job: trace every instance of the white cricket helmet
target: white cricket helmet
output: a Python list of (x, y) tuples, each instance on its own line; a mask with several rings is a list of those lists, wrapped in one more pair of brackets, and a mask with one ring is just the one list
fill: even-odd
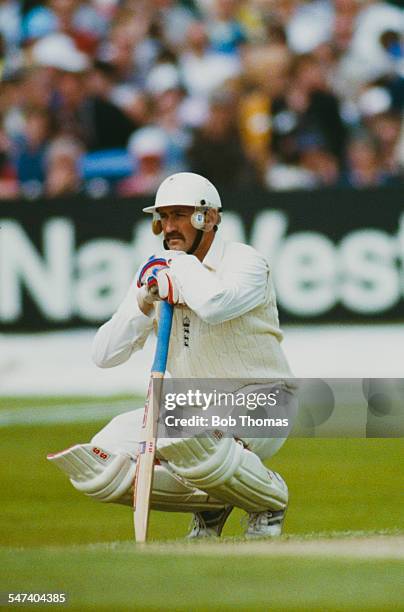
[(210, 181), (201, 175), (189, 172), (181, 172), (172, 175), (165, 179), (161, 184), (157, 192), (154, 206), (150, 206), (143, 209), (143, 212), (156, 214), (158, 208), (165, 206), (189, 206), (197, 208), (206, 208), (221, 209), (221, 200), (218, 191)]

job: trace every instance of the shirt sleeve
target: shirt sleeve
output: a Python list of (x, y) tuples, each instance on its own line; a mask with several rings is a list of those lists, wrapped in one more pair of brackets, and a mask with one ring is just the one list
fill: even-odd
[(171, 265), (171, 270), (185, 303), (203, 320), (210, 324), (218, 324), (239, 317), (264, 302), (266, 298), (269, 273), (269, 266), (265, 259), (252, 248), (247, 247), (239, 253), (228, 254), (220, 273), (209, 270), (194, 256), (189, 255), (175, 259)]
[(132, 353), (142, 348), (153, 327), (154, 309), (152, 311), (150, 316), (146, 316), (139, 308), (137, 300), (137, 289), (135, 281), (133, 281), (126, 296), (116, 312), (109, 321), (100, 327), (94, 339), (92, 355), (94, 363), (99, 367), (103, 368), (107, 368), (116, 366), (127, 361)]

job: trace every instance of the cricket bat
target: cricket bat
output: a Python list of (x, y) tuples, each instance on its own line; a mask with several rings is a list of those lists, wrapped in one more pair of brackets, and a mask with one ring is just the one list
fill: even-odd
[(158, 329), (157, 342), (145, 406), (142, 427), (142, 440), (139, 446), (134, 484), (134, 518), (135, 540), (139, 543), (146, 542), (149, 520), (150, 506), (157, 438), (157, 424), (159, 416), (159, 405), (163, 380), (166, 368), (173, 313), (173, 306), (164, 301), (160, 305), (160, 313)]

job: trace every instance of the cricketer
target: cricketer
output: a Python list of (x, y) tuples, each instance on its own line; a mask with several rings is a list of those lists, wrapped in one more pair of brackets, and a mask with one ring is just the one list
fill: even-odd
[[(242, 378), (279, 380), (293, 377), (281, 347), (282, 334), (280, 330), (275, 296), (268, 262), (253, 248), (242, 243), (222, 241), (219, 229), (222, 205), (218, 191), (208, 179), (194, 173), (182, 172), (166, 178), (158, 189), (154, 204), (143, 211), (152, 214), (152, 229), (155, 234), (162, 233), (164, 250), (148, 259), (139, 269), (125, 298), (112, 318), (99, 329), (94, 340), (93, 359), (100, 368), (111, 368), (127, 361), (134, 352), (141, 350), (158, 322), (160, 301), (164, 299), (175, 306), (167, 366), (168, 373), (174, 378)], [(226, 520), (234, 506), (248, 513), (246, 537), (268, 537), (280, 535), (288, 501), (288, 488), (282, 476), (264, 466), (263, 461), (275, 455), (286, 438), (238, 439), (208, 433), (204, 437), (165, 438), (158, 441), (150, 508), (165, 511), (192, 512), (194, 518), (188, 538), (219, 537)], [(48, 457), (67, 474), (74, 488), (99, 501), (132, 505), (133, 485), (143, 412), (139, 409), (116, 416), (88, 444), (79, 444)]]

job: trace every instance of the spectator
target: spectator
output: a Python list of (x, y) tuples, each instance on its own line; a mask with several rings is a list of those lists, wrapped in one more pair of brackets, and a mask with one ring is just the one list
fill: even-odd
[(151, 107), (150, 101), (147, 93), (129, 84), (116, 84), (110, 94), (109, 100), (116, 106), (121, 109), (124, 114), (129, 118), (133, 125), (145, 125), (150, 121)]
[(95, 53), (98, 41), (105, 31), (106, 24), (100, 13), (93, 8), (90, 3), (77, 0), (48, 0), (46, 8), (41, 6), (33, 8), (25, 17), (25, 27), (29, 29), (30, 23), (40, 13), (42, 22), (47, 19), (49, 32), (63, 32), (73, 39), (78, 49), (90, 54)]
[(401, 126), (401, 119), (400, 115), (392, 106), (392, 99), (387, 89), (379, 86), (369, 86), (361, 95), (358, 102), (358, 106), (361, 113), (362, 124), (367, 133), (378, 143), (379, 149), (379, 164), (381, 168), (385, 173), (398, 176), (401, 172), (400, 163), (398, 155), (398, 144), (400, 136)]
[(71, 138), (65, 137), (59, 137), (50, 144), (47, 154), (46, 163), (46, 178), (45, 191), (46, 197), (51, 198), (65, 196), (72, 196), (80, 194), (82, 190), (81, 180), (79, 175), (78, 166), (79, 159), (83, 151), (80, 143)]
[(238, 18), (238, 12), (240, 3), (239, 0), (217, 0), (212, 7), (211, 18), (208, 22), (208, 31), (211, 48), (216, 52), (237, 55), (241, 46), (247, 41), (246, 33)]
[(340, 184), (358, 189), (384, 185), (394, 183), (394, 178), (391, 174), (384, 172), (379, 163), (380, 147), (378, 143), (374, 140), (365, 135), (358, 135), (351, 139), (347, 148), (347, 169)]
[(182, 44), (183, 38), (183, 34), (195, 17), (191, 10), (185, 7), (179, 2), (172, 0), (151, 0), (154, 11), (156, 22), (158, 23), (162, 33), (162, 38), (169, 48), (174, 50)]
[(58, 71), (52, 67), (37, 65), (32, 65), (24, 71), (18, 81), (18, 101), (16, 105), (22, 114), (25, 108), (40, 108), (46, 111), (50, 111), (51, 107), (54, 102), (58, 77)]
[(341, 118), (339, 102), (337, 96), (330, 90), (320, 61), (312, 54), (306, 54), (296, 58), (291, 70), (289, 84), (285, 95), (273, 100), (273, 128), (274, 134), (272, 151), (284, 161), (291, 161), (297, 154), (299, 136), (312, 131), (320, 136), (327, 150), (337, 158), (339, 165), (343, 160), (345, 141), (345, 128)]
[(314, 187), (321, 188), (336, 186), (339, 180), (339, 165), (337, 157), (327, 148), (319, 135), (309, 133), (302, 136), (299, 143), (299, 149), (300, 153), (299, 162), (299, 166), (311, 174)]
[(113, 65), (117, 78), (120, 82), (129, 83), (142, 86), (142, 82), (139, 82), (135, 73), (135, 54), (138, 32), (133, 21), (129, 17), (125, 18), (124, 14), (121, 14), (110, 30), (107, 41), (101, 47), (100, 52), (100, 56), (102, 60)]
[(273, 100), (279, 98), (284, 95), (287, 87), (287, 78), (290, 68), (291, 55), (284, 42), (274, 44), (258, 45), (245, 50), (243, 54), (243, 71), (244, 77), (243, 82), (244, 86), (240, 102), (239, 124), (243, 147), (248, 157), (256, 166), (262, 177), (266, 175), (267, 165), (270, 154), (270, 145), (272, 134), (272, 108)]
[(133, 157), (136, 170), (132, 176), (120, 182), (117, 189), (119, 195), (126, 197), (131, 196), (154, 194), (163, 179), (171, 173), (165, 163), (168, 147), (168, 141), (164, 132), (159, 128), (151, 126), (147, 126), (139, 130), (131, 137), (128, 147), (129, 151)]
[(8, 55), (14, 52), (18, 47), (20, 40), (20, 3), (15, 0), (0, 0), (0, 36), (4, 39), (5, 55)]
[(210, 49), (206, 25), (202, 22), (196, 21), (190, 24), (186, 33), (186, 46), (184, 51), (181, 55), (179, 64), (180, 66), (182, 79), (187, 90), (191, 96), (203, 98), (208, 98), (213, 92), (221, 87), (227, 81), (238, 77), (240, 73), (240, 64), (237, 58), (232, 56), (216, 52)]
[(399, 38), (404, 32), (404, 11), (388, 3), (377, 0), (364, 3), (357, 17), (356, 25), (351, 44), (351, 53), (354, 59), (362, 64), (362, 77), (367, 81), (399, 70), (400, 51), (397, 45), (389, 44), (395, 40), (399, 43)]
[(340, 174), (338, 160), (327, 148), (320, 134), (307, 132), (300, 134), (297, 140), (297, 147), (294, 162), (284, 163), (278, 161), (268, 166), (267, 172), (265, 177), (267, 187), (272, 190), (307, 189), (326, 188), (338, 185)]
[(23, 118), (21, 105), (22, 97), (22, 85), (24, 77), (22, 70), (14, 73), (8, 74), (0, 84), (0, 133), (4, 129), (5, 134), (12, 140), (19, 133), (23, 130)]
[(48, 112), (41, 108), (31, 108), (25, 114), (25, 126), (24, 135), (19, 137), (15, 143), (14, 150), (15, 164), (17, 171), (18, 178), (23, 194), (29, 198), (35, 198), (42, 194), (45, 177), (45, 161), (47, 145), (50, 134), (50, 124)]
[[(403, 181), (404, 42), (404, 11), (401, 3), (376, 0), (103, 0), (0, 0), (0, 130), (7, 144), (2, 146), (3, 193), (34, 195), (46, 182), (41, 170), (49, 138), (72, 137), (88, 155), (87, 161), (109, 170), (104, 178), (110, 189), (130, 171), (130, 160), (125, 152), (130, 136), (145, 127), (158, 127), (166, 139), (164, 157), (145, 162), (148, 169), (140, 174), (147, 176), (153, 164), (175, 172), (192, 168), (229, 187), (258, 183), (272, 189), (292, 187), (313, 188), (333, 185), (343, 169), (342, 183), (355, 185)], [(379, 172), (374, 176), (370, 170), (373, 147), (377, 148)], [(226, 107), (210, 100), (220, 97), (225, 90), (234, 101)], [(360, 132), (367, 146), (351, 145), (347, 155), (345, 142), (355, 140)], [(44, 116), (53, 133), (38, 138)], [(120, 171), (112, 177), (108, 174), (114, 163)], [(92, 195), (101, 193), (98, 182)]]
[(195, 132), (192, 144), (188, 152), (188, 161), (190, 170), (205, 176), (220, 188), (235, 189), (259, 184), (258, 174), (244, 153), (239, 135), (237, 124), (237, 109), (232, 96), (228, 92), (224, 91), (216, 94), (212, 99), (210, 105), (210, 111), (206, 122)]
[(366, 2), (356, 2), (357, 8), (353, 17), (351, 37), (341, 56), (336, 76), (336, 86), (340, 93), (353, 99), (357, 97), (363, 85), (384, 77), (393, 78), (400, 73), (402, 62), (402, 54), (400, 64), (400, 52), (396, 44), (390, 45), (391, 40), (397, 40), (404, 32), (404, 10), (393, 6), (389, 3), (370, 0)]
[(164, 132), (168, 142), (167, 157), (167, 163), (172, 173), (184, 169), (186, 165), (186, 150), (189, 144), (189, 134), (186, 126), (184, 122), (183, 107), (184, 91), (181, 85), (178, 70), (173, 64), (167, 63), (162, 63), (156, 65), (150, 74), (146, 84), (147, 90), (151, 97), (153, 109), (153, 120), (156, 126), (159, 126)]
[(85, 97), (79, 110), (83, 131), (87, 128), (87, 145), (90, 150), (97, 150), (119, 148), (125, 148), (132, 132), (139, 126), (135, 121), (111, 101), (113, 87), (115, 83), (115, 72), (112, 65), (102, 62), (96, 62), (87, 76)]
[[(313, 52), (318, 46), (329, 41), (332, 35), (333, 17), (333, 3), (315, 0), (310, 2), (294, 2), (284, 3), (289, 5), (289, 13), (286, 13), (284, 23), (289, 48), (297, 54), (304, 54)], [(275, 12), (277, 3), (275, 3)]]
[(339, 54), (344, 53), (349, 51), (356, 23), (357, 16), (361, 8), (361, 4), (356, 0), (335, 0), (334, 7), (333, 33), (333, 43)]
[(12, 163), (10, 154), (11, 144), (4, 130), (2, 129), (0, 123), (0, 199), (9, 199), (17, 197), (19, 194), (19, 187), (15, 168)]
[(24, 44), (32, 43), (50, 34), (52, 34), (58, 31), (58, 21), (56, 16), (51, 9), (40, 4), (26, 11), (23, 17), (21, 27)]
[[(125, 148), (130, 135), (137, 126), (124, 112), (109, 100), (111, 89), (111, 74), (107, 65), (98, 63), (92, 70), (87, 71), (85, 65), (76, 61), (81, 56), (75, 55), (66, 55), (63, 61), (54, 66), (57, 70), (52, 108), (55, 118), (57, 130), (61, 133), (73, 136), (82, 141), (90, 151), (118, 148)], [(53, 64), (57, 64), (53, 58)]]
[[(48, 79), (49, 85), (45, 90), (50, 90), (50, 98), (42, 101), (52, 114), (55, 120), (56, 130), (84, 141), (85, 131), (80, 115), (80, 110), (85, 98), (85, 75), (90, 66), (88, 57), (77, 49), (72, 39), (65, 34), (55, 33), (44, 37), (33, 45), (31, 52), (33, 65), (42, 68), (43, 79)], [(35, 89), (35, 82), (31, 80), (31, 86)]]

